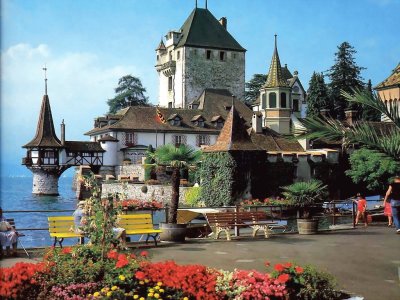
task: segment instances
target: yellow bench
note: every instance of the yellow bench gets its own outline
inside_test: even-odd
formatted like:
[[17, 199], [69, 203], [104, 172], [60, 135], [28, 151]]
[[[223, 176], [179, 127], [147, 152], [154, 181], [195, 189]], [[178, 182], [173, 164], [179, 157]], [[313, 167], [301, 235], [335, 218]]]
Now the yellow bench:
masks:
[[84, 244], [84, 236], [73, 231], [71, 231], [71, 228], [74, 228], [74, 220], [73, 216], [50, 216], [48, 218], [49, 232], [51, 237], [54, 237], [54, 241], [53, 245], [55, 248], [57, 241], [62, 249], [62, 243], [65, 238], [80, 238], [80, 244]]
[[153, 222], [151, 214], [134, 214], [130, 215], [118, 215], [118, 225], [126, 230], [126, 235], [142, 235], [147, 234], [146, 244], [151, 236], [154, 240], [156, 247], [157, 245], [157, 238], [159, 234], [162, 230], [154, 228]]

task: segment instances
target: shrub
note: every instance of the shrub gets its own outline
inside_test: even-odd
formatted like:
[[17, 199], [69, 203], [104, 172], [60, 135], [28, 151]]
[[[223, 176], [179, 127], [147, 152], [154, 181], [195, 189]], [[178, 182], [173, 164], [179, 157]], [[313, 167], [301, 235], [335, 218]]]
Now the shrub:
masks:
[[189, 205], [190, 206], [199, 206], [199, 202], [201, 199], [201, 187], [192, 187], [188, 189], [185, 194], [185, 204]]
[[147, 193], [148, 191], [148, 187], [145, 185], [144, 184], [141, 188], [141, 190], [143, 193]]

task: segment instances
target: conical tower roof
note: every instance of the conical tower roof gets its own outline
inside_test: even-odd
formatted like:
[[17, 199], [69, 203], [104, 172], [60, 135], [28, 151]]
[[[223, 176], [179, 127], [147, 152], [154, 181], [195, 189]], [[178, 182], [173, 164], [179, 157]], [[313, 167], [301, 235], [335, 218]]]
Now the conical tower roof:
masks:
[[43, 96], [42, 103], [37, 126], [36, 135], [30, 142], [23, 146], [24, 148], [39, 147], [46, 147], [59, 148], [63, 147], [60, 141], [57, 137], [55, 132], [51, 110], [49, 99], [47, 93]]
[[263, 151], [263, 149], [252, 142], [250, 137], [245, 126], [245, 122], [240, 116], [238, 112], [233, 105], [232, 106], [226, 121], [219, 135], [215, 144], [204, 149], [204, 152], [211, 152], [234, 151]]
[[165, 51], [166, 49], [165, 45], [162, 39], [161, 40], [157, 48], [156, 47], [156, 51]]
[[274, 51], [272, 59], [270, 66], [267, 80], [264, 86], [264, 87], [268, 88], [283, 87], [288, 87], [288, 84], [283, 74], [281, 65], [277, 48], [277, 35], [275, 35], [275, 44]]

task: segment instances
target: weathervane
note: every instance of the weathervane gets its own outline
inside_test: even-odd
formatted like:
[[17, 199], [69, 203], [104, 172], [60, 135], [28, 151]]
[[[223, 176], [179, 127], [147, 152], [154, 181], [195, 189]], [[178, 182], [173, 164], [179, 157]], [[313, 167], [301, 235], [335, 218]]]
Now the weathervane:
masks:
[[47, 69], [46, 64], [42, 69], [44, 70], [45, 84], [45, 95], [47, 95]]

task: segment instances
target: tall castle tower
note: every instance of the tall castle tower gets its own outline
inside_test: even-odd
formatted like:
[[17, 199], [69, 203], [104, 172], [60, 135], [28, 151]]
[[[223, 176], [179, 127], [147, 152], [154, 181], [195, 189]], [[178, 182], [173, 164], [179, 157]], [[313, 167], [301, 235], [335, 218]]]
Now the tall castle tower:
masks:
[[[60, 154], [64, 147], [65, 138], [64, 135], [64, 130], [62, 130], [62, 138], [60, 142], [55, 132], [51, 110], [49, 99], [47, 92], [47, 78], [45, 78], [45, 95], [43, 96], [41, 108], [35, 136], [30, 142], [22, 147], [27, 149], [26, 157], [21, 162], [33, 172], [33, 193], [41, 195], [58, 195], [58, 181], [59, 177], [68, 167], [60, 165], [59, 158]], [[45, 72], [48, 69], [44, 68]]]
[[227, 32], [227, 20], [224, 16], [218, 21], [207, 8], [195, 8], [192, 12], [179, 30], [168, 32], [165, 36], [165, 44], [163, 38], [156, 50], [157, 60], [156, 67], [159, 77], [159, 105], [165, 107], [185, 108], [201, 94], [205, 88], [228, 89], [236, 98], [244, 99], [245, 79], [245, 49]]

